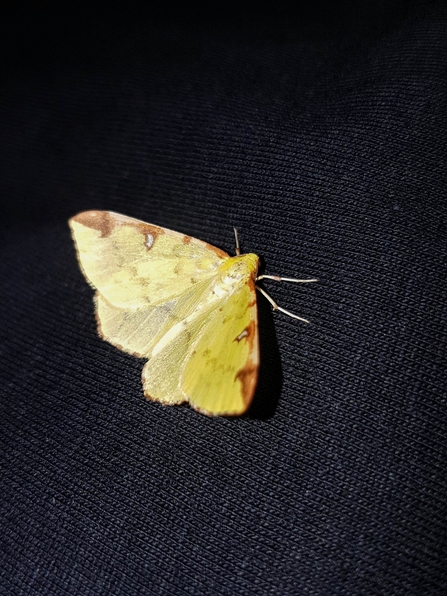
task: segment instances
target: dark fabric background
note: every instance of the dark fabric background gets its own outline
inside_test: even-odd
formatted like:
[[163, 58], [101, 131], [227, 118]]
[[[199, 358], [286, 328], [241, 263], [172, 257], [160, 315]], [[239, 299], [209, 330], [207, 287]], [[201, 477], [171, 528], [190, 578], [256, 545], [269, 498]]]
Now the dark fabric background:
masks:
[[[1, 595], [362, 595], [447, 595], [446, 502], [446, 337], [447, 11], [443, 2], [316, 2], [302, 3], [293, 11], [277, 5], [263, 12], [254, 4], [173, 4], [138, 12], [132, 8], [78, 3], [14, 4], [2, 21], [0, 124], [1, 277], [0, 316], [0, 374], [2, 455], [0, 589]], [[97, 338], [91, 291], [79, 269], [66, 220], [77, 212], [92, 208], [113, 210], [195, 236], [232, 253], [234, 249], [232, 226], [237, 225], [244, 250], [262, 255], [266, 273], [320, 278], [314, 286], [264, 284], [281, 305], [312, 320], [308, 326], [277, 313], [259, 296], [262, 362], [259, 386], [251, 412], [239, 419], [208, 419], [185, 406], [168, 408], [144, 400], [140, 379], [142, 363]]]

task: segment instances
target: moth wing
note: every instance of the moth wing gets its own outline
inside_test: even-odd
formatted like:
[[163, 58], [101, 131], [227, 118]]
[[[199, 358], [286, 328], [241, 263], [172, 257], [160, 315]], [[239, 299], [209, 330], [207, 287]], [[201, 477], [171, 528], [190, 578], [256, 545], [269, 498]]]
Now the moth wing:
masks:
[[95, 296], [95, 301], [98, 331], [99, 335], [114, 346], [135, 356], [149, 358], [154, 347], [171, 328], [189, 316], [203, 300], [203, 294], [209, 294], [210, 281], [206, 280], [192, 286], [182, 294], [164, 303], [137, 309], [123, 309], [112, 305], [98, 292]]
[[204, 242], [176, 232], [108, 211], [89, 211], [78, 214], [69, 221], [82, 271], [92, 286], [98, 290], [108, 303], [116, 307], [127, 309], [144, 308], [162, 304], [181, 295], [191, 286], [213, 276], [220, 264], [229, 258], [227, 254]]
[[143, 385], [146, 397], [170, 404], [181, 403], [187, 400], [192, 407], [203, 413], [213, 416], [222, 415], [239, 415], [245, 412], [250, 404], [256, 387], [259, 363], [259, 355], [256, 298], [254, 285], [250, 280], [230, 295], [225, 295], [209, 309], [199, 316], [183, 322], [183, 327], [172, 341], [162, 340], [154, 349], [153, 356], [143, 369]]

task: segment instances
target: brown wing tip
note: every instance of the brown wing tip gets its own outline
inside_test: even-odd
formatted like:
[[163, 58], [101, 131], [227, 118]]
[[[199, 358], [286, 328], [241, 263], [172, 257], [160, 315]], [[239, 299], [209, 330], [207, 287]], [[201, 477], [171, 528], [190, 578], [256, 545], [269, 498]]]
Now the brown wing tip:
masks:
[[101, 237], [106, 237], [110, 235], [115, 225], [114, 219], [110, 213], [106, 211], [91, 210], [89, 211], [82, 212], [70, 219], [69, 223], [74, 222], [84, 226], [98, 231], [101, 233]]
[[242, 395], [246, 408], [247, 409], [251, 402], [256, 388], [258, 374], [258, 370], [259, 366], [255, 364], [251, 363], [247, 363], [245, 367], [238, 371], [235, 377], [235, 379], [240, 381], [241, 385], [241, 389]]

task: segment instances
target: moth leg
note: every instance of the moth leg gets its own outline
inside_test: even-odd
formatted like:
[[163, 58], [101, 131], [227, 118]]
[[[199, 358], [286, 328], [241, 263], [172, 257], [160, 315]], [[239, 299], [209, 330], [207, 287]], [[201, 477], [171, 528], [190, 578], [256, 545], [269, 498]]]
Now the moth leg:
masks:
[[[256, 287], [261, 293], [272, 305], [274, 310], [278, 310], [291, 317], [306, 323], [310, 323], [309, 321], [303, 318], [298, 316], [283, 308], [278, 306], [278, 305], [263, 289], [256, 285]], [[260, 277], [264, 277], [266, 276], [262, 276]]]
[[296, 283], [307, 283], [316, 282], [319, 280], [315, 278], [309, 279], [303, 279], [287, 278], [274, 275], [261, 275], [256, 278], [256, 282], [257, 281], [264, 279], [269, 279], [280, 282], [281, 281], [291, 282]]

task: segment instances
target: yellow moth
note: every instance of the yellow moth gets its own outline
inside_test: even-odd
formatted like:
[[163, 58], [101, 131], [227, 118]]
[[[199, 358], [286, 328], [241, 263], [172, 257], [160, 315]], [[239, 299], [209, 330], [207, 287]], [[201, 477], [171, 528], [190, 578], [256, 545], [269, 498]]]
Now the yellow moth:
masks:
[[[232, 257], [215, 247], [186, 235], [109, 211], [86, 211], [69, 220], [81, 269], [96, 293], [94, 297], [99, 335], [119, 349], [148, 360], [141, 373], [145, 397], [170, 405], [188, 402], [195, 409], [210, 416], [243, 414], [250, 405], [257, 384], [259, 357], [256, 293], [256, 281], [263, 278], [300, 282], [317, 280], [295, 280], [273, 276], [257, 276], [259, 257], [254, 254], [240, 254], [236, 231], [236, 256]], [[262, 289], [258, 288], [275, 307], [296, 318], [301, 318], [280, 308]]]

